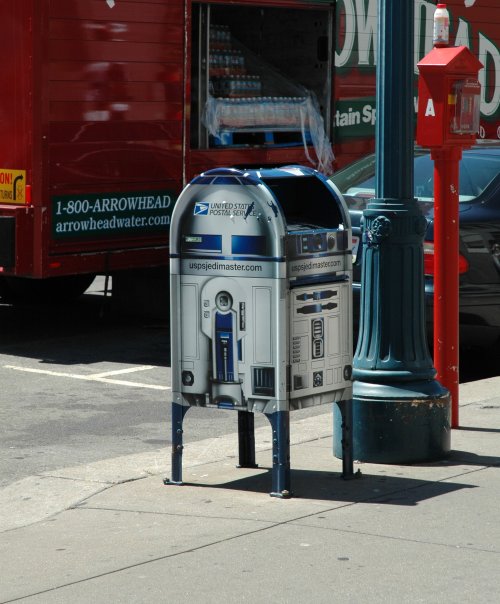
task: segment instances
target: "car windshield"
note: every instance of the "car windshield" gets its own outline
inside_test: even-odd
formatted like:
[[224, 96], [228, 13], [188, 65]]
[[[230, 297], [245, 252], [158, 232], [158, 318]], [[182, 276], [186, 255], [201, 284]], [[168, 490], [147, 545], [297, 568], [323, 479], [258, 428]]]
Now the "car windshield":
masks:
[[[500, 159], [498, 155], [483, 154], [474, 150], [464, 152], [460, 165], [459, 190], [459, 201], [464, 202], [469, 201], [479, 196], [493, 179], [499, 174], [500, 164]], [[344, 195], [366, 198], [375, 197], [375, 155], [370, 155], [348, 166], [332, 176], [333, 181]], [[430, 154], [417, 152], [414, 159], [414, 196], [423, 201], [433, 201], [434, 177], [434, 162], [430, 159]]]

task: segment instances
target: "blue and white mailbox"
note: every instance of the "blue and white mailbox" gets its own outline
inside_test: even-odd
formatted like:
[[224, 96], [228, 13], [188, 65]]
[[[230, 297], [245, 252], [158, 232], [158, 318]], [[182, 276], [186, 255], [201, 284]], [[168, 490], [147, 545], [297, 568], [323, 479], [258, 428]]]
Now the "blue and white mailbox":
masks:
[[172, 477], [165, 483], [182, 484], [183, 417], [191, 406], [238, 410], [240, 467], [255, 466], [253, 414], [262, 411], [270, 421], [273, 432], [273, 475], [271, 496], [290, 497], [289, 411], [332, 402], [339, 404], [343, 422], [343, 476], [352, 475], [352, 454], [350, 437], [352, 386], [352, 275], [351, 230], [348, 211], [338, 190], [318, 172], [300, 165], [281, 168], [243, 171], [227, 168], [211, 170], [194, 179], [182, 192], [173, 211], [170, 234], [172, 401]]

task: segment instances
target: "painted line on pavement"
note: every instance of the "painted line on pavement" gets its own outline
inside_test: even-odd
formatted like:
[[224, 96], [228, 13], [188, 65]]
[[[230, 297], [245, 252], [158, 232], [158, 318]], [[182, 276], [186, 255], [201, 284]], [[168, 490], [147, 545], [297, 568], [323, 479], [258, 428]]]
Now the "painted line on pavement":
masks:
[[136, 370], [138, 371], [155, 368], [152, 366], [144, 366], [136, 368], [131, 368], [123, 370], [119, 370], [97, 374], [85, 375], [76, 374], [61, 372], [9, 365], [4, 365], [4, 368], [13, 370], [39, 374], [57, 377], [61, 377], [112, 384], [119, 385], [165, 391], [172, 390], [170, 386], [150, 384], [114, 379], [106, 376], [122, 373], [129, 373]]
[[96, 378], [100, 378], [115, 375], [129, 373], [140, 371], [148, 370], [156, 368], [157, 366], [145, 365], [143, 366], [133, 367], [116, 370], [110, 371], [94, 374], [90, 377]]

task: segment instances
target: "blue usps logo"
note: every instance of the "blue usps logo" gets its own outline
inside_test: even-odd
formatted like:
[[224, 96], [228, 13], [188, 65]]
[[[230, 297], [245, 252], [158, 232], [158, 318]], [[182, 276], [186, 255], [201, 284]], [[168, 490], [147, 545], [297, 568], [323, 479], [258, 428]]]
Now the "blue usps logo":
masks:
[[194, 215], [208, 215], [209, 211], [209, 203], [197, 202], [194, 207]]

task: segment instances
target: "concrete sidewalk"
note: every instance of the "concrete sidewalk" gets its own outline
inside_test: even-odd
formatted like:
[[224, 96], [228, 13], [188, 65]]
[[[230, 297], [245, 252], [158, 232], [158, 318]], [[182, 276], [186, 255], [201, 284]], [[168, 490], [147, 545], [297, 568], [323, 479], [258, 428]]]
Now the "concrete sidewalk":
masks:
[[256, 430], [258, 470], [236, 469], [237, 435], [185, 445], [184, 486], [163, 486], [162, 477], [169, 474], [169, 451], [115, 459], [28, 478], [0, 491], [0, 602], [54, 603], [235, 602], [395, 602], [499, 602], [500, 594], [500, 378], [461, 385], [460, 429], [452, 431], [452, 454], [446, 461], [410, 466], [355, 464], [363, 476], [351, 481], [340, 480], [341, 462], [332, 456], [331, 413], [327, 413], [291, 423], [292, 500], [270, 498], [271, 429]]

